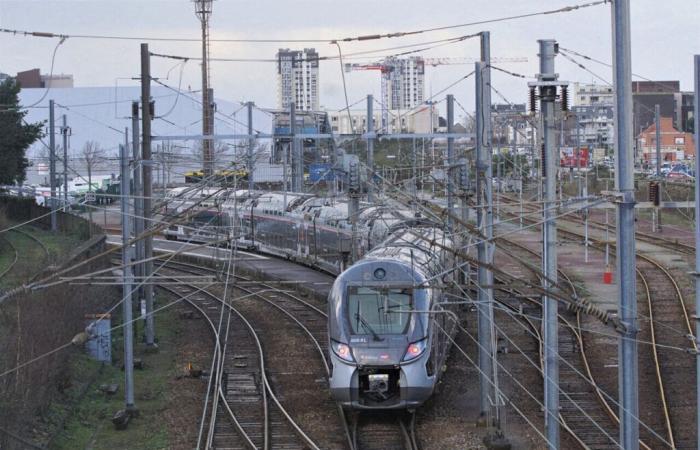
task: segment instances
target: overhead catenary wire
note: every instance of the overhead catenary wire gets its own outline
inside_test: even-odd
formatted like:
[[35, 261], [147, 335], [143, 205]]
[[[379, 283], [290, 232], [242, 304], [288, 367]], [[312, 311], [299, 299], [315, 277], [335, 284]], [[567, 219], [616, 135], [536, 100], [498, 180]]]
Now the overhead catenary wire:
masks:
[[[272, 43], [331, 43], [335, 41], [344, 42], [362, 42], [383, 39], [391, 39], [452, 29], [463, 28], [494, 23], [510, 21], [539, 16], [544, 16], [571, 12], [607, 4], [612, 0], [600, 0], [575, 4], [558, 8], [513, 15], [484, 19], [470, 22], [439, 26], [412, 30], [345, 37], [311, 38], [227, 38], [211, 38], [210, 42]], [[142, 41], [201, 42], [201, 38], [164, 37], [150, 36], [134, 36], [95, 34], [77, 34], [0, 28], [0, 33], [21, 36], [45, 38], [95, 39], [100, 40], [135, 40]]]

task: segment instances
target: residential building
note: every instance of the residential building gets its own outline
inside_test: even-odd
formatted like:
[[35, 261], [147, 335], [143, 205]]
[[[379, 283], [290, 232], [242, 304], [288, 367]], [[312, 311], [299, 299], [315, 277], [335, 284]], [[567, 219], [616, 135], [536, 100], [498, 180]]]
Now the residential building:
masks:
[[74, 86], [73, 75], [67, 74], [41, 74], [40, 69], [36, 68], [30, 70], [17, 73], [17, 79], [23, 89], [32, 88], [73, 88]]
[[675, 112], [676, 108], [675, 94], [680, 92], [680, 81], [632, 81], [633, 103], [633, 129], [636, 135], [640, 133], [654, 123], [655, 119], [655, 105], [660, 105], [660, 116], [672, 118], [676, 116]]
[[[661, 153], [663, 161], [673, 161], [687, 159], [694, 157], [695, 153], [693, 134], [680, 131], [673, 126], [673, 117], [661, 117], [660, 124], [661, 122]], [[656, 160], [656, 125], [653, 123], [638, 136], [639, 145], [642, 151], [642, 157], [643, 161], [652, 162]]]
[[519, 147], [531, 146], [535, 142], [537, 130], [535, 125], [537, 120], [528, 116], [527, 108], [525, 104], [493, 104], [491, 109], [493, 138], [492, 139], [494, 146], [511, 146], [514, 144]]
[[319, 56], [314, 48], [306, 48], [302, 50], [279, 49], [276, 56], [277, 62], [277, 69], [278, 109], [288, 109], [291, 103], [295, 102], [295, 109], [299, 111], [319, 111]]
[[423, 57], [413, 56], [406, 58], [389, 57], [383, 61], [383, 65], [391, 68], [388, 73], [387, 88], [388, 109], [393, 110], [408, 110], [416, 107], [420, 105], [424, 102], [424, 83], [425, 69]]
[[579, 146], [584, 147], [612, 149], [614, 145], [614, 113], [613, 106], [609, 104], [596, 104], [592, 105], [578, 105], [573, 107], [566, 126], [570, 131], [570, 139], [569, 144], [574, 145], [578, 143]]
[[574, 83], [574, 105], [586, 106], [601, 105], [614, 105], [614, 92], [612, 86], [580, 83]]

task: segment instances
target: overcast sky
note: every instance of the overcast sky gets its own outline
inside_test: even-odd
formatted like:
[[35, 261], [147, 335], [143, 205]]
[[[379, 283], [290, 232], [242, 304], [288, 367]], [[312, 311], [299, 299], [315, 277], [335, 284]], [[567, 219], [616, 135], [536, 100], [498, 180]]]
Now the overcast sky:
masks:
[[[446, 0], [440, 1], [390, 0], [215, 0], [211, 25], [211, 38], [326, 39], [436, 27], [558, 8], [584, 2], [580, 0]], [[52, 0], [0, 0], [0, 28], [63, 33], [158, 37], [199, 37], [199, 26], [191, 0], [89, 0], [84, 1]], [[532, 77], [537, 71], [537, 38], [556, 38], [561, 45], [607, 62], [611, 60], [610, 4], [571, 12], [433, 32], [410, 37], [341, 44], [344, 53], [386, 48], [464, 35], [487, 29], [491, 31], [492, 57], [528, 57], [529, 63], [496, 64]], [[653, 79], [680, 79], [682, 89], [692, 90], [692, 55], [700, 53], [700, 0], [632, 0], [632, 50], [634, 72]], [[68, 39], [57, 51], [54, 73], [73, 73], [76, 86], [113, 86], [134, 83], [126, 79], [139, 75], [139, 41], [88, 40]], [[276, 107], [275, 63], [213, 62], [211, 78], [217, 96], [233, 102], [251, 100], [264, 107]], [[8, 73], [39, 67], [43, 73], [49, 72], [52, 52], [57, 40], [0, 34], [0, 71]], [[337, 55], [336, 47], [327, 43], [214, 43], [211, 48], [212, 58], [272, 58], [279, 47], [315, 47], [321, 55]], [[336, 109], [344, 106], [341, 72], [337, 60], [321, 62], [320, 105]], [[426, 77], [426, 97], [442, 89], [473, 69], [471, 65], [428, 67]], [[355, 102], [371, 92], [379, 96], [379, 75], [375, 72], [353, 72], [346, 75], [349, 102]], [[526, 81], [495, 72], [493, 85], [511, 101], [524, 102], [527, 94]], [[478, 57], [478, 40], [473, 39], [425, 51], [424, 56]], [[200, 56], [198, 43], [150, 42], [150, 51], [187, 56]], [[595, 78], [559, 56], [555, 65], [563, 80], [588, 82]], [[464, 108], [473, 111], [474, 87], [472, 78], [459, 84], [451, 91]], [[199, 62], [190, 60], [183, 68], [182, 88], [200, 89]], [[164, 78], [176, 62], [153, 58], [152, 75]], [[589, 61], [581, 61], [604, 79], [611, 80], [610, 69]], [[180, 69], [171, 71], [167, 83], [178, 85]], [[388, 50], [376, 53], [382, 56], [396, 52]]]

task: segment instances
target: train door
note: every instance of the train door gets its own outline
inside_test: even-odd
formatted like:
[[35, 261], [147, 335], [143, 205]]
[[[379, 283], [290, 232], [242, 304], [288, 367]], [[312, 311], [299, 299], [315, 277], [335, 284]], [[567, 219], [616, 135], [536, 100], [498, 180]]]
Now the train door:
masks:
[[318, 244], [318, 238], [319, 234], [318, 229], [316, 223], [316, 218], [314, 215], [310, 229], [310, 234], [308, 242], [310, 256], [314, 259], [314, 261], [318, 260], [318, 251], [319, 253]]

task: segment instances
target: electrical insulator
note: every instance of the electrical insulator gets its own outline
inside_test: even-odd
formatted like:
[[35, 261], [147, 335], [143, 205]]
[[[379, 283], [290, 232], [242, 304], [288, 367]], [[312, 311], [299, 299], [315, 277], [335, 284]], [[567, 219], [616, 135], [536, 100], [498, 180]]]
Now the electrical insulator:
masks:
[[568, 90], [567, 86], [562, 86], [561, 89], [561, 105], [562, 111], [566, 112], [567, 111], [569, 110], [568, 105]]
[[153, 118], [155, 117], [155, 101], [151, 100], [149, 103], [149, 113], [152, 119]]
[[537, 109], [537, 99], [535, 87], [530, 87], [529, 98], [529, 104], [530, 112], [532, 113], [536, 113]]
[[135, 102], [133, 103], [132, 104], [132, 117], [138, 117], [139, 113], [139, 103]]
[[360, 177], [358, 163], [353, 162], [349, 164], [348, 181], [348, 189], [350, 193], [356, 194], [360, 192]]
[[467, 191], [469, 188], [469, 177], [468, 168], [466, 162], [464, 162], [459, 164], [459, 173], [458, 171], [459, 178], [458, 180], [459, 184], [459, 188], [464, 191]]
[[660, 204], [660, 186], [658, 182], [650, 182], [649, 185], [649, 190], [648, 194], [649, 200], [654, 206], [659, 206]]
[[546, 177], [547, 175], [546, 166], [547, 168], [546, 159], [546, 151], [544, 143], [543, 143], [541, 147], [541, 171], [542, 177]]

